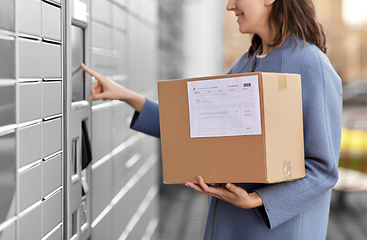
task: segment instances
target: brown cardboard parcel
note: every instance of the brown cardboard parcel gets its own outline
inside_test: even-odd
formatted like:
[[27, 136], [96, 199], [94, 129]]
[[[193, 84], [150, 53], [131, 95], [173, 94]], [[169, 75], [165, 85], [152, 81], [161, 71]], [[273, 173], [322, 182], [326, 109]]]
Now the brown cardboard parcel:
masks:
[[[158, 88], [163, 175], [163, 181], [167, 184], [185, 183], [189, 181], [197, 183], [197, 176], [202, 176], [206, 182], [211, 183], [243, 182], [254, 183], [273, 183], [297, 179], [305, 176], [301, 87], [301, 76], [296, 74], [285, 74], [256, 72], [252, 73], [238, 74], [191, 79], [159, 81]], [[202, 137], [192, 138], [190, 134], [190, 115], [189, 110], [187, 82], [220, 79], [225, 82], [227, 78], [234, 78], [253, 75], [258, 76], [261, 128], [261, 134], [257, 135], [226, 136], [222, 137]]]

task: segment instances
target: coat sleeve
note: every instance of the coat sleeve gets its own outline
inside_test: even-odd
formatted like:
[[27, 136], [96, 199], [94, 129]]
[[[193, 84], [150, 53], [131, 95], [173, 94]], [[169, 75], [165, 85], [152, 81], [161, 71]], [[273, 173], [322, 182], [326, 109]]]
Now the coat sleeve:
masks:
[[134, 113], [130, 126], [131, 129], [136, 130], [149, 135], [160, 138], [160, 133], [159, 112], [158, 103], [146, 98], [146, 100], [145, 104], [140, 113], [136, 112]]
[[295, 73], [301, 73], [302, 82], [303, 115], [304, 131], [305, 163], [306, 177], [298, 180], [269, 185], [267, 185], [256, 190], [263, 200], [264, 206], [256, 209], [259, 215], [268, 228], [272, 229], [300, 214], [318, 201], [335, 185], [338, 179], [338, 166], [340, 146], [341, 123], [342, 97], [341, 80], [335, 72], [326, 56], [320, 53], [315, 53], [314, 55], [299, 63], [295, 62], [285, 70], [290, 69], [305, 69]]

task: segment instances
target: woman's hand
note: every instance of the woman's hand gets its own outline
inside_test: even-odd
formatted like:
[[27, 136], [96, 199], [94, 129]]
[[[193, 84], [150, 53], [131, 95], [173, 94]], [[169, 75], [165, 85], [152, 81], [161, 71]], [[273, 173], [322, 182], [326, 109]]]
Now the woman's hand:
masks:
[[92, 93], [91, 100], [107, 99], [116, 100], [120, 100], [124, 101], [134, 108], [139, 113], [143, 107], [145, 103], [145, 97], [132, 91], [127, 89], [106, 77], [96, 72], [82, 64], [81, 67], [98, 81], [91, 86]]
[[248, 209], [258, 207], [263, 205], [261, 197], [255, 192], [249, 193], [241, 187], [238, 187], [231, 183], [227, 183], [225, 188], [223, 187], [217, 187], [210, 185], [206, 184], [200, 175], [198, 178], [199, 183], [195, 184], [191, 182], [186, 182], [185, 185], [190, 187], [198, 191], [203, 194], [209, 195], [228, 202], [236, 206], [241, 208]]

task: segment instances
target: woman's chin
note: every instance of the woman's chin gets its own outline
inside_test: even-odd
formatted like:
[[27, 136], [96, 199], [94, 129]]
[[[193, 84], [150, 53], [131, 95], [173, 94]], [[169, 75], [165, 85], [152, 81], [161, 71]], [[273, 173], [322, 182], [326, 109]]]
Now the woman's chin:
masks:
[[248, 34], [249, 32], [247, 30], [243, 29], [242, 30], [240, 25], [239, 28], [239, 32], [243, 34]]

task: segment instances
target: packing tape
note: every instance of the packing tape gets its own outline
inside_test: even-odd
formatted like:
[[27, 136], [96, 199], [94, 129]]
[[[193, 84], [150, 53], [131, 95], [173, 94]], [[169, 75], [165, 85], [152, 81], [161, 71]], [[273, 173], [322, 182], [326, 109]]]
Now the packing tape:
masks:
[[284, 181], [288, 181], [292, 179], [292, 168], [291, 161], [283, 161], [283, 179]]
[[287, 78], [286, 74], [278, 74], [278, 91], [288, 90], [287, 89]]

